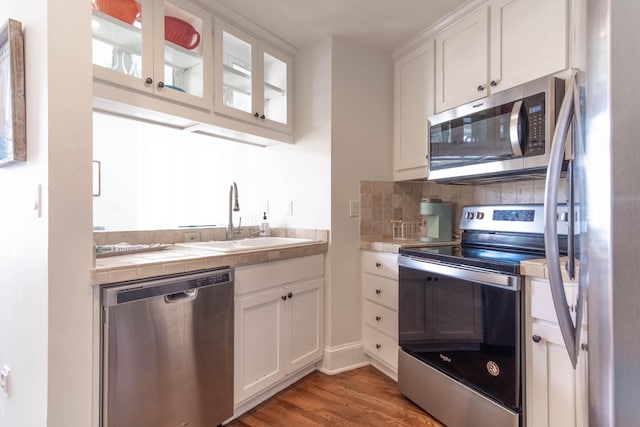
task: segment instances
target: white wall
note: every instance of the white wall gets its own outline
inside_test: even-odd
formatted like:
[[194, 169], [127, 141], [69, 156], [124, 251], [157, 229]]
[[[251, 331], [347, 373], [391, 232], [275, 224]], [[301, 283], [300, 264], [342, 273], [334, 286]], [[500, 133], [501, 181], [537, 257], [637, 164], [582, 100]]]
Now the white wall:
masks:
[[48, 0], [41, 8], [47, 10], [48, 110], [48, 179], [49, 202], [48, 259], [49, 263], [48, 280], [49, 289], [48, 302], [48, 384], [47, 427], [84, 427], [92, 424], [92, 386], [93, 362], [98, 358], [92, 351], [93, 290], [90, 285], [90, 274], [92, 266], [92, 143], [92, 84], [90, 6], [86, 0]]
[[[91, 290], [89, 284], [91, 261], [91, 85], [89, 3], [83, 0], [24, 0], [0, 3], [0, 23], [11, 17], [22, 22], [25, 35], [28, 159], [26, 163], [0, 169], [0, 198], [3, 202], [0, 214], [0, 334], [0, 365], [11, 367], [10, 397], [0, 394], [0, 426], [87, 426], [91, 424], [91, 369], [92, 365], [91, 338]], [[42, 187], [42, 216], [38, 217], [34, 210], [37, 186]]]
[[0, 234], [1, 238], [0, 251], [0, 367], [7, 365], [11, 370], [9, 398], [0, 392], [0, 426], [16, 426], [20, 425], [39, 426], [46, 425], [47, 407], [47, 373], [48, 277], [47, 246], [48, 212], [44, 210], [42, 218], [38, 218], [33, 211], [36, 186], [42, 184], [43, 198], [46, 204], [47, 172], [47, 128], [48, 124], [46, 100], [47, 82], [46, 50], [47, 46], [46, 9], [40, 0], [27, 0], [19, 2], [0, 2], [0, 21], [3, 25], [9, 17], [22, 22], [25, 35], [27, 130], [28, 159], [26, 163], [0, 168]]
[[364, 362], [361, 344], [361, 304], [360, 279], [359, 218], [349, 216], [349, 200], [359, 200], [360, 179], [391, 180], [392, 126], [392, 60], [389, 54], [381, 52], [335, 37], [331, 44], [331, 243], [327, 263], [327, 290], [326, 294], [327, 320], [325, 331], [325, 339], [328, 352], [323, 363], [323, 369], [328, 372], [337, 372], [355, 364]]

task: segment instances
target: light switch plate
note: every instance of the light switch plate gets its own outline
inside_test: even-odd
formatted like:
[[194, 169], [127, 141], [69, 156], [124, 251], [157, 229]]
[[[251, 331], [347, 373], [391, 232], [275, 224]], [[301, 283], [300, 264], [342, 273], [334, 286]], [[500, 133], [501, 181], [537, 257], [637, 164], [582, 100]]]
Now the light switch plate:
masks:
[[9, 367], [5, 365], [0, 372], [0, 388], [4, 394], [8, 397], [9, 397], [9, 379], [10, 371]]
[[292, 216], [293, 214], [293, 201], [288, 201], [285, 203], [284, 214], [286, 216]]
[[357, 200], [350, 200], [349, 203], [349, 216], [352, 217], [358, 217], [359, 215], [359, 201]]

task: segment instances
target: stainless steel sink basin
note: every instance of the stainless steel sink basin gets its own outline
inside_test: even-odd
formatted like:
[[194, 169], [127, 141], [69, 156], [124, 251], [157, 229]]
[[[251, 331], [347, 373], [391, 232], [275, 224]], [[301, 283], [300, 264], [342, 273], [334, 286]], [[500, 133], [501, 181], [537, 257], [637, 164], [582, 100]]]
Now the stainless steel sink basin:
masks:
[[259, 237], [255, 238], [247, 238], [238, 240], [224, 241], [191, 242], [179, 243], [175, 245], [214, 251], [229, 253], [281, 247], [288, 246], [293, 246], [310, 243], [317, 240], [312, 239], [281, 237]]

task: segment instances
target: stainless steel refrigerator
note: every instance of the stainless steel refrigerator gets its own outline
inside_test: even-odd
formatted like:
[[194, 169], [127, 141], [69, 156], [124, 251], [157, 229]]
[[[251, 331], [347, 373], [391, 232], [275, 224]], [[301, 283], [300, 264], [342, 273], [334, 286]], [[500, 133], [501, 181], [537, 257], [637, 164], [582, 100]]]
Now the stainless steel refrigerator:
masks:
[[[563, 305], [562, 295], [557, 285], [554, 294], [554, 303], [570, 358], [575, 363], [580, 352], [586, 350], [588, 356], [589, 426], [640, 426], [640, 237], [640, 87], [640, 31], [637, 24], [640, 17], [640, 0], [587, 0], [586, 16], [586, 44], [587, 58], [584, 76], [579, 76], [576, 93], [582, 96], [583, 104], [577, 95], [567, 108], [578, 114], [583, 108], [584, 120], [584, 140], [574, 137], [575, 172], [573, 181], [577, 203], [580, 253], [579, 271], [585, 300], [588, 340], [587, 347], [581, 347], [579, 332]], [[550, 266], [550, 278], [557, 283], [558, 266]], [[549, 173], [553, 174], [554, 167], [550, 164]], [[554, 257], [553, 250], [548, 252], [548, 257]], [[549, 240], [553, 240], [551, 225]], [[547, 192], [551, 189], [548, 177]]]

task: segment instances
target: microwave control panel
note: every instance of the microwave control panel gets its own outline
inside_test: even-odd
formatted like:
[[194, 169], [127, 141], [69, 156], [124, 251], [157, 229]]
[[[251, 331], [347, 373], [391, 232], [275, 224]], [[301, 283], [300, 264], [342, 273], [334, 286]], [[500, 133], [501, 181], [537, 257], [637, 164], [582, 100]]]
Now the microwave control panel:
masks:
[[545, 94], [541, 93], [525, 98], [523, 104], [524, 111], [527, 118], [526, 122], [528, 130], [527, 134], [529, 138], [525, 141], [524, 152], [525, 157], [545, 154]]

